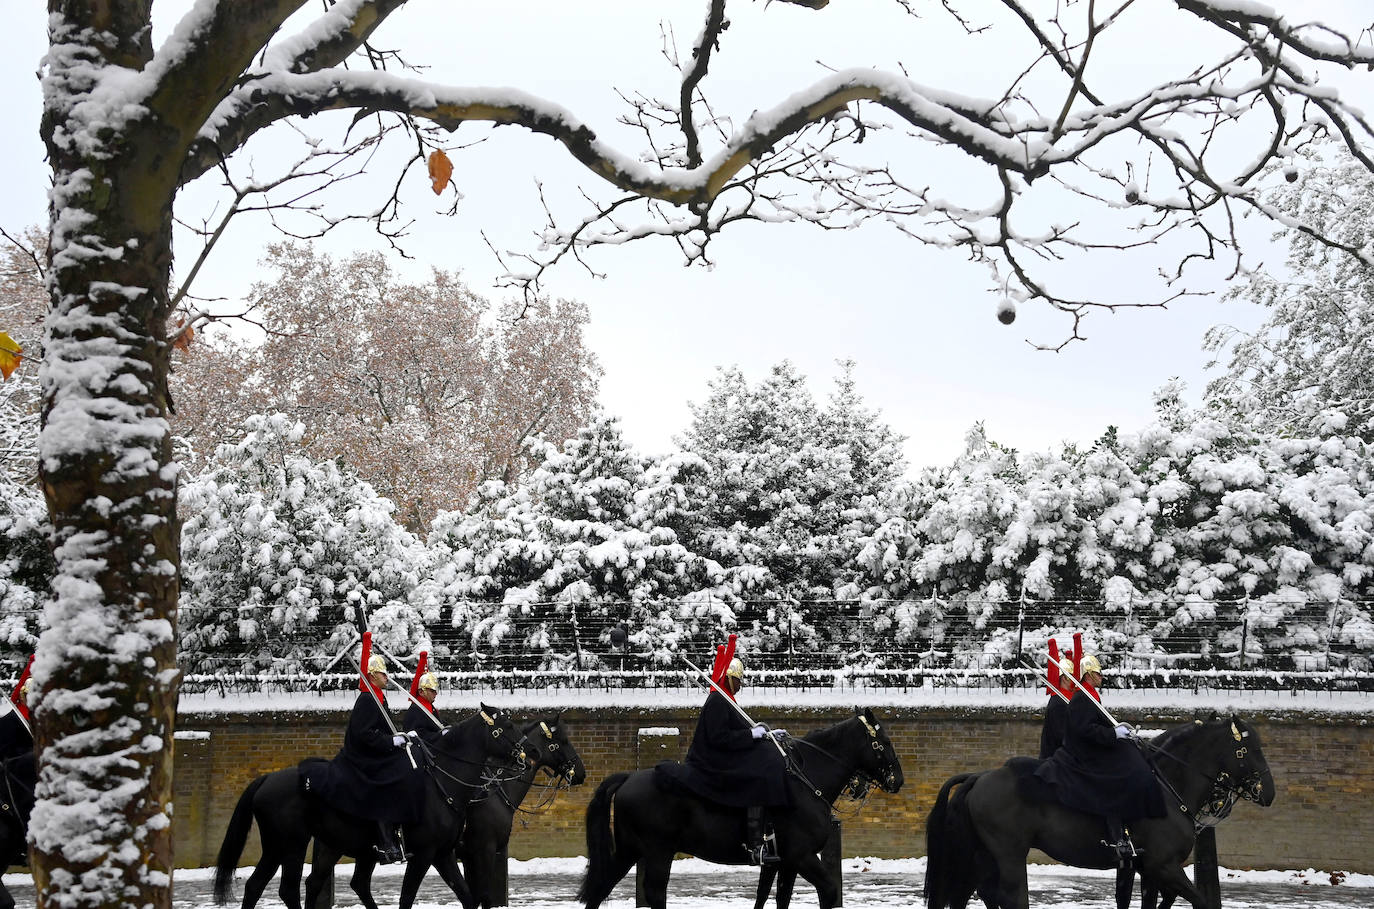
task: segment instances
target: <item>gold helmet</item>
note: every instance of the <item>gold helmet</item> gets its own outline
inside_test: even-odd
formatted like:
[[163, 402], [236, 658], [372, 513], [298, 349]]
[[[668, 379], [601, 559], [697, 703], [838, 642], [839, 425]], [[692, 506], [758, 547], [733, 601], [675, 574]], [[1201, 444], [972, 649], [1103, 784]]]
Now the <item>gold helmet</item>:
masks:
[[744, 674], [744, 666], [742, 662], [739, 658], [732, 658], [726, 670], [725, 675], [726, 678], [733, 678], [742, 682]]
[[381, 672], [385, 673], [388, 669], [384, 658], [380, 654], [374, 653], [369, 658], [367, 665], [367, 672], [369, 675], [376, 672]]
[[26, 678], [18, 691], [18, 695], [26, 700], [30, 689], [31, 678]]
[[1085, 676], [1090, 673], [1102, 674], [1102, 668], [1097, 658], [1091, 655], [1084, 655], [1081, 660], [1080, 665], [1080, 675]]
[[1066, 676], [1070, 678], [1076, 678], [1073, 668], [1073, 663], [1070, 657], [1066, 656], [1061, 658], [1057, 663], [1061, 676]]
[[439, 683], [436, 675], [431, 672], [426, 672], [421, 675], [417, 688], [422, 691], [426, 690], [438, 693], [439, 687]]

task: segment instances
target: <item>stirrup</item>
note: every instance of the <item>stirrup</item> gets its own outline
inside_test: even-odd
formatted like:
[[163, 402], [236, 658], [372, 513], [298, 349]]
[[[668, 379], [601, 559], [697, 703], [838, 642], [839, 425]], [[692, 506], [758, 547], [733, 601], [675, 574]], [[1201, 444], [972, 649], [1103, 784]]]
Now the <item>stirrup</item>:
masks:
[[373, 849], [377, 856], [377, 861], [381, 864], [388, 864], [397, 863], [405, 861], [407, 857], [403, 854], [399, 848], [393, 847], [389, 849], [383, 847], [379, 845], [374, 844]]

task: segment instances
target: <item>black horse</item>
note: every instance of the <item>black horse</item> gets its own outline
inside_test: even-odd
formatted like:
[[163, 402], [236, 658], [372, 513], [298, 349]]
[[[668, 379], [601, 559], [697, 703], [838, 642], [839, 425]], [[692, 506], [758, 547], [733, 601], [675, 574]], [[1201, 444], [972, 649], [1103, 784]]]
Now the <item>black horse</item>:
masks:
[[[376, 829], [375, 822], [340, 812], [303, 792], [299, 765], [260, 776], [248, 785], [238, 801], [217, 859], [214, 890], [217, 903], [230, 902], [233, 875], [254, 819], [258, 822], [263, 854], [245, 885], [242, 909], [252, 909], [278, 868], [282, 870], [278, 895], [289, 909], [301, 909], [300, 881], [308, 844], [314, 837], [316, 858], [331, 856], [330, 869], [340, 854], [371, 859]], [[466, 909], [472, 909], [471, 897], [454, 858], [454, 849], [462, 829], [467, 801], [482, 782], [478, 772], [488, 758], [500, 759], [524, 769], [519, 735], [507, 713], [483, 705], [480, 712], [451, 727], [432, 751], [425, 771], [429, 777], [420, 823], [404, 827], [406, 842], [412, 853], [402, 884], [400, 909], [409, 909], [427, 869], [433, 864]], [[316, 864], [306, 885], [307, 905], [314, 906], [328, 875]], [[367, 909], [378, 909], [368, 890], [354, 888]]]
[[[0, 795], [4, 800], [0, 807], [0, 872], [12, 865], [28, 865], [27, 836], [27, 824], [22, 821], [16, 807], [13, 792], [13, 786], [18, 784], [11, 783]], [[0, 880], [0, 909], [15, 909], [15, 900]], [[0, 786], [4, 786], [8, 781], [0, 777]]]
[[[577, 896], [588, 909], [596, 909], [632, 867], [640, 866], [645, 899], [651, 909], [665, 909], [668, 880], [674, 853], [683, 852], [719, 864], [746, 864], [745, 810], [708, 802], [657, 778], [654, 770], [612, 774], [598, 788], [587, 810], [588, 867]], [[902, 768], [884, 728], [868, 709], [851, 718], [806, 737], [806, 745], [787, 739], [789, 807], [771, 809], [780, 861], [778, 871], [799, 874], [817, 888], [820, 909], [833, 909], [839, 899], [838, 886], [826, 873], [817, 856], [830, 832], [830, 805], [856, 776], [872, 781], [888, 792], [898, 792], [903, 782]]]
[[585, 781], [586, 771], [580, 757], [571, 743], [559, 716], [541, 720], [534, 720], [521, 727], [527, 758], [526, 770], [518, 776], [492, 781], [468, 807], [467, 826], [459, 845], [459, 855], [467, 883], [475, 903], [483, 909], [505, 904], [497, 901], [494, 885], [499, 857], [506, 853], [515, 815], [532, 786], [538, 771], [543, 769], [553, 777], [556, 785], [577, 786]]
[[[505, 772], [500, 758], [489, 761], [481, 776], [483, 783], [468, 800], [465, 825], [459, 842], [458, 853], [463, 863], [463, 877], [473, 905], [489, 909], [494, 903], [493, 883], [498, 853], [504, 853], [511, 832], [513, 815], [529, 790], [538, 771], [544, 769], [569, 786], [585, 781], [585, 769], [558, 716], [547, 719], [531, 721], [518, 729], [526, 760], [523, 771], [513, 777]], [[375, 857], [367, 854], [356, 857], [350, 887], [370, 907], [375, 905], [370, 894], [371, 879], [376, 863]], [[313, 893], [311, 879], [319, 879], [322, 885], [341, 855], [317, 841], [312, 860], [312, 870], [307, 882], [307, 897]], [[308, 906], [318, 905], [307, 898]]]
[[[1023, 782], [1038, 761], [1015, 758], [999, 769], [957, 775], [943, 784], [927, 822], [927, 867], [925, 893], [927, 909], [963, 909], [976, 891], [990, 909], [1028, 909], [1026, 861], [1029, 848], [1039, 848], [1061, 863], [1079, 867], [1111, 869], [1117, 863], [1114, 849], [1103, 844], [1104, 820], [1024, 793], [1034, 782]], [[1267, 807], [1274, 799], [1274, 785], [1257, 732], [1244, 721], [1234, 718], [1176, 726], [1147, 747], [1163, 783], [1168, 816], [1131, 822], [1133, 840], [1142, 853], [1137, 859], [1143, 890], [1181, 896], [1199, 909], [1206, 903], [1182, 868], [1194, 844], [1197, 818], [1208, 805], [1240, 797]]]

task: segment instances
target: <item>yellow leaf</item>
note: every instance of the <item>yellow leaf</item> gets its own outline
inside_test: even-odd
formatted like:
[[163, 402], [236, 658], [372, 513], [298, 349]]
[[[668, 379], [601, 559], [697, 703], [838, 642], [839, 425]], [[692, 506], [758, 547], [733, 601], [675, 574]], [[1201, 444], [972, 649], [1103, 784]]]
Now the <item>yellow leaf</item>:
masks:
[[436, 195], [441, 193], [449, 183], [453, 170], [453, 165], [443, 150], [435, 149], [428, 158], [428, 171], [432, 181], [432, 188]]
[[23, 359], [21, 346], [6, 333], [0, 330], [0, 375], [6, 381], [18, 367]]

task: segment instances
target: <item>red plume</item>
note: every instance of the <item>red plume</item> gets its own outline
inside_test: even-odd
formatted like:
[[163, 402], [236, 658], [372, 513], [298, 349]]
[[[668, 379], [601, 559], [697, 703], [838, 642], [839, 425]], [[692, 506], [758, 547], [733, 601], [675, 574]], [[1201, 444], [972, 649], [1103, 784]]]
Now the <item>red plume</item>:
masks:
[[371, 692], [375, 695], [378, 693], [368, 677], [367, 668], [371, 654], [372, 644], [372, 633], [368, 631], [363, 633], [362, 640], [362, 653], [361, 657], [359, 691]]
[[1054, 694], [1054, 689], [1063, 689], [1060, 682], [1059, 653], [1057, 640], [1051, 636], [1048, 642], [1049, 655], [1048, 676], [1049, 687], [1045, 690], [1047, 694]]
[[725, 645], [717, 645], [715, 657], [712, 666], [710, 677], [712, 682], [723, 687], [724, 673], [728, 663], [725, 659]]
[[421, 704], [432, 713], [434, 708], [424, 699], [419, 697], [419, 687], [421, 678], [427, 669], [428, 651], [421, 651], [419, 657], [416, 670], [414, 674], [410, 688], [410, 693], [414, 703]]

